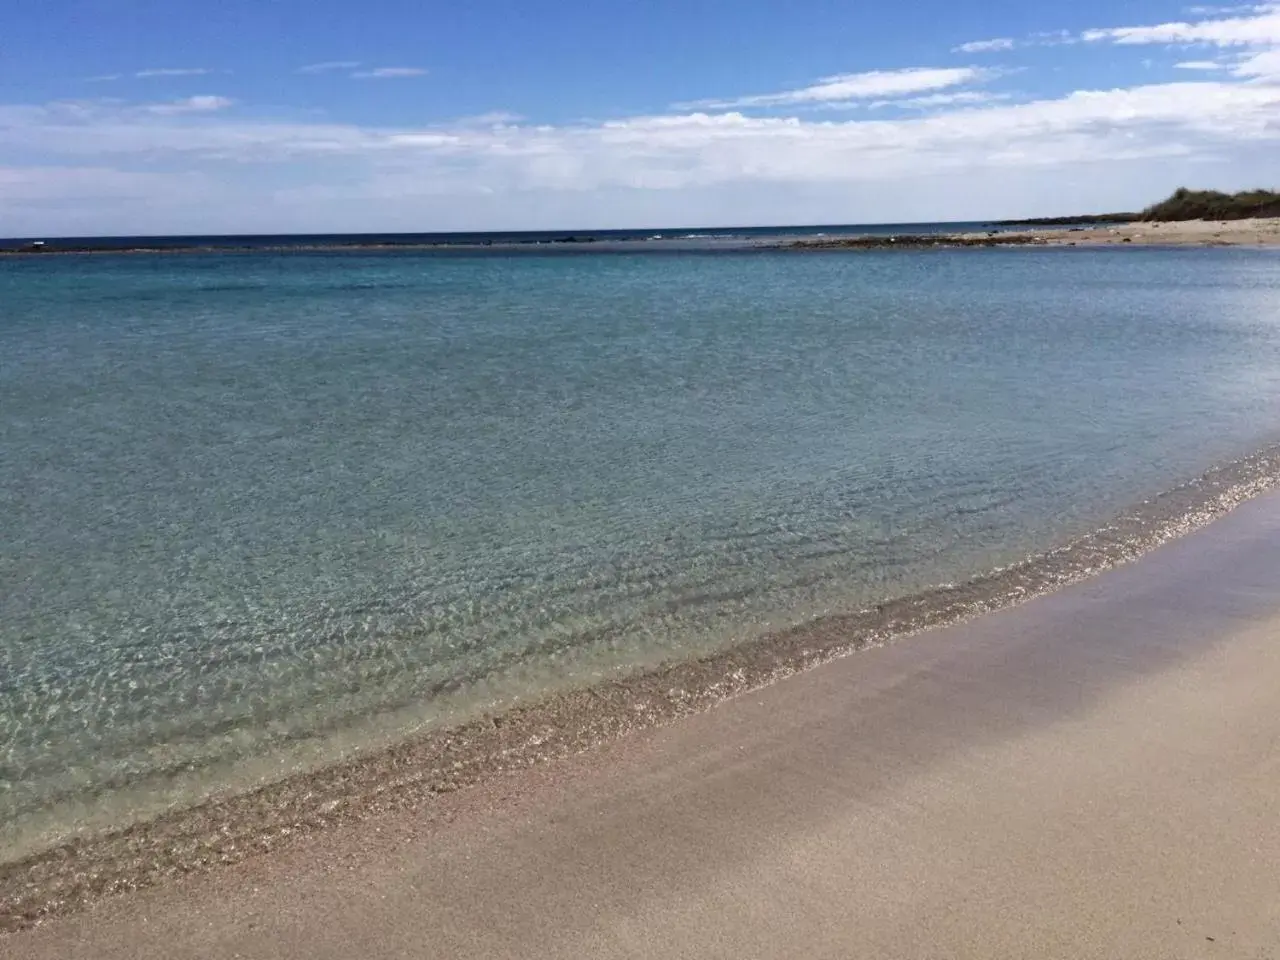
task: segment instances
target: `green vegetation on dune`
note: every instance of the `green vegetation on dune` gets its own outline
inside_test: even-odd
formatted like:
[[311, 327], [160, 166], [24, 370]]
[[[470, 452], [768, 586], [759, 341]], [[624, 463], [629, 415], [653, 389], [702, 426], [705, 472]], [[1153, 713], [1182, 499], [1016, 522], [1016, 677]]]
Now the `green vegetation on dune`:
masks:
[[1217, 191], [1194, 191], [1187, 188], [1179, 188], [1168, 199], [1144, 209], [1139, 219], [1148, 221], [1229, 220], [1259, 217], [1280, 217], [1280, 193], [1263, 189], [1244, 191], [1234, 194], [1228, 194]]
[[1107, 213], [1105, 214], [1086, 214], [1070, 216], [1046, 217], [995, 221], [993, 225], [998, 226], [1068, 226], [1113, 223], [1129, 223], [1143, 218], [1141, 213]]
[[1047, 226], [1086, 224], [1122, 223], [1142, 221], [1233, 220], [1263, 217], [1280, 217], [1280, 193], [1264, 189], [1249, 190], [1231, 194], [1211, 190], [1199, 191], [1183, 187], [1178, 189], [1166, 199], [1148, 207], [1140, 213], [1113, 213], [998, 221], [996, 225]]

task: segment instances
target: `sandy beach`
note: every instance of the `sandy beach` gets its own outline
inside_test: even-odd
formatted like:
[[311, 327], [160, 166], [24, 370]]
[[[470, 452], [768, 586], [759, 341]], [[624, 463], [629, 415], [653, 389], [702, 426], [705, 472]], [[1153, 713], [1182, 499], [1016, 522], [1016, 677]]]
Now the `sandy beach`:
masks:
[[1280, 218], [1255, 218], [1225, 221], [1157, 221], [1085, 226], [1028, 226], [1024, 228], [947, 233], [901, 234], [873, 234], [802, 239], [782, 244], [782, 248], [799, 251], [812, 250], [893, 250], [1010, 247], [1100, 247], [1113, 246], [1210, 247], [1280, 247]]
[[1280, 495], [1271, 493], [1127, 566], [1017, 607], [829, 663], [670, 726], [624, 738], [572, 758], [512, 773], [407, 811], [318, 834], [273, 855], [116, 899], [0, 941], [5, 957], [668, 957], [1272, 956], [1280, 946], [1280, 770], [1275, 749], [1280, 742]]
[[1019, 231], [1019, 235], [1031, 238], [1042, 238], [1053, 243], [1072, 243], [1083, 245], [1133, 244], [1187, 246], [1280, 246], [1280, 218], [1220, 221], [1143, 222], [1123, 225], [1089, 227], [1081, 229], [1051, 229]]

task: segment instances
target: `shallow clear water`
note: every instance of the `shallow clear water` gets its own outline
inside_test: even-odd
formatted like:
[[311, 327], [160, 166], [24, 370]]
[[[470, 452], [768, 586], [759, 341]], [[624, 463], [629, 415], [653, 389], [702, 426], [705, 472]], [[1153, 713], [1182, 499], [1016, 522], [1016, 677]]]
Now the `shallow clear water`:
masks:
[[590, 256], [334, 254], [53, 257], [0, 261], [0, 846], [10, 850], [316, 762], [491, 703], [701, 651], [819, 615], [969, 577], [1096, 527], [1133, 503], [1276, 439], [1280, 398], [1280, 257], [1262, 250], [1008, 250], [860, 253], [644, 253]]

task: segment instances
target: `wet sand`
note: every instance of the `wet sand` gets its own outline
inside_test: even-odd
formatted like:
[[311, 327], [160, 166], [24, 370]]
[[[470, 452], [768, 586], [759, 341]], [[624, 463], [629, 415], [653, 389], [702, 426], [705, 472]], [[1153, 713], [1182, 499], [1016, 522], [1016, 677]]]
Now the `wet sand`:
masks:
[[280, 852], [99, 904], [0, 941], [5, 958], [222, 957], [961, 957], [1270, 956], [1280, 953], [1280, 623], [1280, 493], [1266, 493], [1201, 531], [1168, 544], [1135, 563], [1015, 607], [831, 662], [663, 728], [636, 733], [570, 758], [509, 773], [408, 809], [319, 833]]

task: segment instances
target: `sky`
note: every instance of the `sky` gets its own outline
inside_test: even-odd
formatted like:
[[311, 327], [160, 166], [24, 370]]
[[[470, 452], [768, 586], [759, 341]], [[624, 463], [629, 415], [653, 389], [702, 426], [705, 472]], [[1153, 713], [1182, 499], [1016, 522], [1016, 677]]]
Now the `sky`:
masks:
[[492, 0], [477, 4], [428, 0], [41, 0], [8, 4], [0, 29], [0, 236], [422, 231], [859, 223], [982, 219], [1141, 208], [1181, 185], [1227, 189], [1280, 185], [1280, 3], [1201, 7], [1159, 0], [1076, 0], [1070, 4], [1013, 0]]

